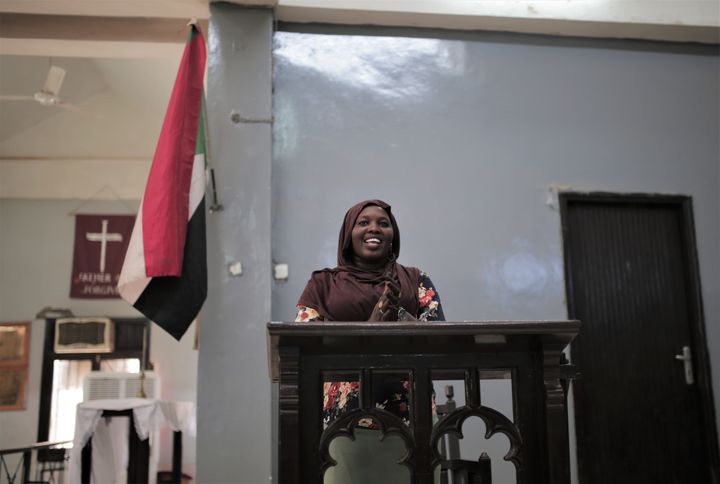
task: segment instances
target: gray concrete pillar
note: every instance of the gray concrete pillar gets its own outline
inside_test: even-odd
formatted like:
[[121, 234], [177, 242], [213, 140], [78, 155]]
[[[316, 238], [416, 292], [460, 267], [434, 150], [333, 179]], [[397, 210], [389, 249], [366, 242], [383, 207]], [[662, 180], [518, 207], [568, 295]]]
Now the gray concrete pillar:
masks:
[[[270, 122], [246, 123], [243, 118], [270, 119], [272, 114], [272, 41], [273, 17], [270, 9], [248, 9], [216, 2], [212, 6], [208, 47], [207, 107], [210, 157], [215, 170], [219, 199], [225, 210], [208, 215], [208, 259], [209, 285], [208, 298], [201, 313], [198, 388], [197, 483], [267, 483], [270, 476], [271, 449], [270, 386], [267, 370], [265, 325], [271, 316], [271, 161], [272, 135]], [[236, 261], [242, 264], [242, 275], [232, 276], [227, 268]]]

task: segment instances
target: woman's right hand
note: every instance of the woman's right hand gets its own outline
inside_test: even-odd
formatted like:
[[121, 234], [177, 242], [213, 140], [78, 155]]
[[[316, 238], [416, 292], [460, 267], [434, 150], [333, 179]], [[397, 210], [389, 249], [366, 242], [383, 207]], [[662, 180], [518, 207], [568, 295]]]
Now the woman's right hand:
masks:
[[393, 279], [388, 279], [385, 283], [385, 287], [382, 294], [375, 305], [368, 321], [397, 321], [399, 307], [398, 307], [400, 291], [399, 286]]

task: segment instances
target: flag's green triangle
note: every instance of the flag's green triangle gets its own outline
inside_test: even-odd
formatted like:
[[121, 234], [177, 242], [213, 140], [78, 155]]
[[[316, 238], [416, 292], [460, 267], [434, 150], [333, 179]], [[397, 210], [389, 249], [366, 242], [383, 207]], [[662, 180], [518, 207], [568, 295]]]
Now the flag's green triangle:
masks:
[[197, 34], [198, 36], [199, 31], [196, 25], [194, 23], [190, 25], [190, 30], [186, 43], [190, 43]]
[[204, 110], [201, 101], [201, 107], [200, 112], [198, 116], [198, 128], [195, 152], [196, 155], [201, 154], [205, 155], [206, 154], [205, 150], [206, 146], [205, 140], [204, 115]]

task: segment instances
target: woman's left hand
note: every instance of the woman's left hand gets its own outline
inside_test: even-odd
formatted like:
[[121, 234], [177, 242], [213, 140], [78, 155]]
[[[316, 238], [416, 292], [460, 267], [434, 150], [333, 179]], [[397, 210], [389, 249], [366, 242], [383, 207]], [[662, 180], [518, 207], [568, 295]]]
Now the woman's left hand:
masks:
[[382, 294], [375, 305], [368, 321], [397, 321], [399, 294], [399, 286], [394, 280], [390, 279], [385, 282], [385, 287]]

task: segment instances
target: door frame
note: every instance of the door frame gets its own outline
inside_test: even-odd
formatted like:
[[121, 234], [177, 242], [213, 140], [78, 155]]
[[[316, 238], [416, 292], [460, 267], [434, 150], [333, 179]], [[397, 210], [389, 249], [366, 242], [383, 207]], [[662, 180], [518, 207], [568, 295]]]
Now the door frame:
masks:
[[[56, 318], [45, 318], [45, 333], [43, 347], [43, 357], [41, 371], [41, 379], [39, 397], [40, 401], [38, 415], [37, 442], [43, 442], [49, 440], [49, 432], [51, 413], [54, 367], [54, 360], [90, 360], [92, 364], [92, 371], [100, 371], [100, 361], [104, 359], [127, 358], [136, 358], [145, 361], [145, 370], [153, 370], [153, 365], [150, 358], [151, 323], [147, 318], [109, 317], [115, 322], [113, 338], [115, 342], [124, 341], [125, 348], [117, 349], [110, 353], [55, 353], [54, 349]], [[143, 346], [142, 336], [134, 341], [126, 336], [127, 329], [132, 326], [142, 326], [147, 333], [147, 340]]]
[[[714, 484], [720, 484], [720, 457], [718, 453], [718, 441], [709, 355], [707, 345], [698, 258], [695, 233], [692, 200], [691, 196], [636, 193], [584, 192], [563, 191], [558, 194], [561, 222], [565, 283], [568, 319], [577, 319], [572, 278], [572, 257], [565, 249], [570, 230], [568, 223], [569, 205], [574, 202], [610, 203], [625, 203], [672, 206], [679, 209], [681, 216], [681, 237], [682, 249], [686, 258], [686, 271], [685, 275], [689, 308], [691, 346], [695, 362], [693, 369], [699, 394], [702, 423], [705, 429], [704, 441], [711, 478]], [[578, 479], [582, 482], [584, 458], [581, 445], [583, 432], [582, 424], [585, 411], [584, 404], [577, 389], [582, 389], [582, 373], [579, 380], [572, 382], [576, 389], [574, 393], [574, 402], [578, 472]], [[577, 362], [578, 349], [571, 344], [571, 358]]]

